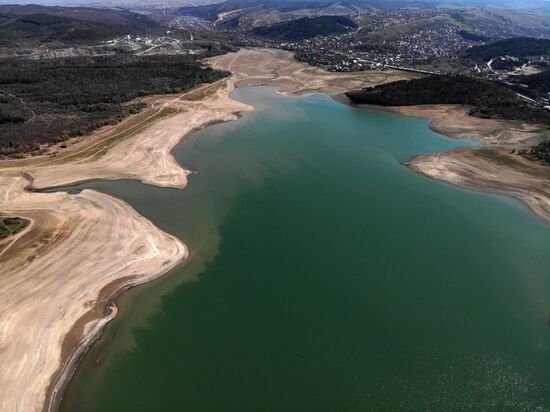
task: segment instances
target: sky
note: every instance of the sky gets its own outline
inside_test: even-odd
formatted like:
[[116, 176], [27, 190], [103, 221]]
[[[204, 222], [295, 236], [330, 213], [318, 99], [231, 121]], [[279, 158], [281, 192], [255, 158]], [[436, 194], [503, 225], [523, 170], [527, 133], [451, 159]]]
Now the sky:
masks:
[[[0, 4], [41, 4], [46, 5], [85, 6], [107, 7], [112, 6], [163, 6], [167, 7], [197, 5], [203, 4], [218, 3], [224, 0], [0, 0]], [[438, 3], [443, 3], [451, 5], [462, 4], [460, 5], [468, 4], [479, 7], [489, 6], [487, 5], [506, 7], [510, 7], [516, 9], [533, 9], [550, 11], [550, 0], [448, 0], [422, 0]]]

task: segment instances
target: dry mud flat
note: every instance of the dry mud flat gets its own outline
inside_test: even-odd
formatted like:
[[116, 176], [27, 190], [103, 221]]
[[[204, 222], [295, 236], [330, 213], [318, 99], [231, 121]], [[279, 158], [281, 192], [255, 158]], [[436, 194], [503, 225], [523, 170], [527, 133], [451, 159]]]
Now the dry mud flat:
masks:
[[520, 122], [477, 118], [468, 115], [468, 109], [464, 107], [440, 105], [442, 106], [416, 106], [395, 108], [391, 110], [399, 114], [422, 116], [430, 119], [430, 127], [435, 131], [456, 138], [473, 138], [479, 140], [486, 146], [478, 148], [467, 148], [416, 157], [407, 164], [410, 168], [426, 176], [459, 185], [467, 188], [512, 196], [526, 203], [534, 213], [546, 220], [550, 220], [550, 167], [528, 159], [517, 153], [516, 147], [524, 147], [537, 142], [548, 136], [548, 127]]
[[420, 106], [406, 106], [387, 108], [386, 110], [395, 113], [430, 118], [430, 129], [453, 138], [471, 138], [476, 139], [487, 145], [508, 145], [523, 144], [540, 140], [540, 133], [546, 133], [546, 128], [541, 125], [535, 125], [523, 122], [492, 119], [486, 119], [470, 116], [468, 107], [453, 105], [424, 105]]
[[[0, 409], [30, 411], [41, 409], [44, 393], [61, 362], [61, 344], [70, 333], [77, 320], [81, 318], [95, 305], [102, 304], [97, 299], [104, 286], [123, 277], [128, 282], [142, 282], [153, 279], [169, 270], [187, 256], [187, 249], [180, 240], [159, 230], [150, 222], [139, 215], [126, 203], [96, 191], [86, 190], [75, 196], [65, 193], [35, 193], [24, 191], [24, 186], [30, 183], [23, 177], [11, 179], [9, 190], [5, 190], [5, 177], [2, 177], [2, 209], [12, 214], [25, 217], [32, 222], [28, 231], [12, 246], [3, 250], [0, 281], [1, 309], [0, 336], [1, 340]], [[85, 335], [100, 321], [101, 317], [82, 325], [81, 333]]]
[[430, 177], [468, 188], [513, 196], [527, 204], [535, 213], [546, 220], [550, 220], [550, 167], [541, 165], [528, 160], [522, 156], [515, 154], [513, 150], [501, 148], [481, 148], [479, 149], [461, 149], [440, 153], [424, 155], [415, 158], [408, 165], [411, 169]]
[[[189, 251], [182, 241], [161, 231], [122, 201], [92, 190], [85, 190], [78, 194], [28, 192], [25, 187], [41, 188], [64, 185], [87, 180], [130, 178], [157, 185], [184, 188], [187, 174], [177, 163], [170, 152], [186, 134], [211, 122], [232, 120], [237, 112], [251, 109], [228, 98], [227, 93], [221, 93], [215, 104], [207, 105], [184, 101], [183, 97], [161, 103], [162, 109], [152, 109], [151, 117], [160, 110], [171, 108], [170, 115], [150, 124], [142, 131], [130, 120], [128, 127], [139, 130], [133, 135], [122, 134], [103, 141], [105, 136], [97, 137], [101, 144], [88, 146], [76, 144], [66, 153], [59, 157], [10, 162], [0, 172], [0, 209], [5, 213], [26, 218], [31, 221], [30, 227], [13, 242], [8, 240], [1, 245], [0, 288], [0, 410], [39, 410], [43, 408], [48, 387], [51, 394], [58, 394], [60, 377], [70, 377], [74, 363], [72, 355], [99, 333], [106, 320], [112, 317], [114, 308], [105, 308], [110, 296], [129, 286], [149, 281], [167, 272], [185, 259]], [[106, 285], [112, 285], [110, 293], [100, 296]], [[228, 87], [220, 84], [220, 89]]]
[[324, 92], [330, 94], [340, 93], [354, 89], [418, 77], [414, 74], [395, 70], [388, 70], [381, 72], [360, 72], [342, 73], [328, 72], [319, 68], [306, 66], [305, 64], [295, 61], [290, 53], [282, 50], [268, 49], [256, 49], [254, 50], [242, 50], [236, 53], [231, 53], [209, 59], [208, 62], [212, 67], [232, 72], [236, 86], [251, 85], [261, 85], [276, 86], [283, 92], [287, 94], [298, 94], [310, 92]]
[[285, 93], [301, 93], [309, 91], [339, 92], [369, 84], [375, 84], [407, 78], [408, 74], [397, 72], [336, 74], [309, 67], [294, 61], [291, 53], [266, 50], [244, 50], [209, 60], [213, 66], [232, 71], [234, 76], [180, 95], [155, 96], [144, 99], [151, 108], [112, 127], [102, 129], [58, 152], [42, 157], [0, 162], [0, 212], [27, 219], [31, 222], [23, 232], [0, 242], [0, 411], [50, 410], [55, 407], [80, 355], [116, 313], [111, 299], [126, 288], [149, 281], [167, 272], [188, 257], [188, 250], [181, 240], [161, 231], [121, 200], [92, 190], [85, 190], [78, 194], [32, 192], [27, 189], [62, 186], [95, 179], [134, 179], [161, 186], [182, 188], [186, 186], [188, 172], [179, 166], [172, 155], [174, 148], [189, 134], [212, 123], [232, 120], [251, 107], [231, 99], [229, 94], [237, 84], [261, 84], [279, 86]]

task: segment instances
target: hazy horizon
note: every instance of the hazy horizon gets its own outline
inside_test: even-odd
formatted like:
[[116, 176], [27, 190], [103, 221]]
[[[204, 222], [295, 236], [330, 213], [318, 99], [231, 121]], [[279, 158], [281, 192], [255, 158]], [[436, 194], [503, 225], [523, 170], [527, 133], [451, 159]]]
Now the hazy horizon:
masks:
[[[122, 6], [125, 7], [169, 7], [202, 5], [220, 3], [228, 0], [94, 0], [90, 1], [82, 0], [0, 0], [0, 5], [27, 5], [64, 6], [112, 7]], [[454, 7], [458, 6], [493, 7], [502, 7], [527, 10], [542, 10], [546, 9], [550, 12], [550, 0], [465, 0], [455, 1], [431, 0], [356, 0], [357, 3], [409, 3], [413, 4], [428, 3], [437, 3], [442, 6], [446, 5]], [[287, 1], [297, 2], [294, 0], [277, 0], [282, 2]], [[338, 0], [333, 1], [337, 4]], [[305, 2], [308, 0], [300, 0]]]

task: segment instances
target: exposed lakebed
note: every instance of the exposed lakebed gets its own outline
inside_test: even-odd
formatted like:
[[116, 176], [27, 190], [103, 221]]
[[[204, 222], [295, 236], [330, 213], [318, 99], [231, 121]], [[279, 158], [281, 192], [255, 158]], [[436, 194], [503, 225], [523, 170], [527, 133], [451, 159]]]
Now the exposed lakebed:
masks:
[[122, 312], [85, 358], [69, 388], [64, 405], [66, 411], [214, 411], [455, 410], [530, 411], [550, 406], [550, 226], [513, 199], [468, 191], [420, 176], [401, 165], [413, 156], [473, 144], [446, 138], [429, 130], [427, 120], [384, 113], [364, 112], [338, 103], [321, 94], [286, 98], [263, 86], [237, 89], [232, 96], [257, 108], [237, 121], [213, 126], [194, 134], [175, 154], [181, 165], [195, 171], [186, 190], [160, 188], [133, 181], [91, 182], [73, 188], [94, 188], [122, 198], [161, 228], [184, 239], [192, 252], [189, 262], [153, 284], [130, 291], [118, 300]]

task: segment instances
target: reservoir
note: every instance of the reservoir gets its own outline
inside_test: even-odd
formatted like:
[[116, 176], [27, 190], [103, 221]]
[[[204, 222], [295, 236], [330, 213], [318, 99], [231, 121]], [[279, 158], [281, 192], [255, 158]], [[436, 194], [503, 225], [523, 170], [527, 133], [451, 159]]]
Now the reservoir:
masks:
[[402, 164], [415, 155], [453, 149], [474, 142], [452, 140], [431, 131], [426, 119], [357, 110], [319, 94], [285, 97], [266, 87], [237, 88], [233, 97], [257, 108], [236, 121], [212, 126], [194, 134], [175, 153], [180, 164], [193, 171], [186, 190], [153, 187], [134, 181], [90, 182], [71, 189], [93, 188], [123, 199], [162, 229], [185, 240], [192, 252], [189, 261], [161, 279], [126, 293], [118, 300], [121, 312], [84, 359], [67, 391], [63, 407], [65, 411], [389, 411], [434, 410], [539, 411], [550, 409], [550, 226], [517, 201], [506, 197], [468, 191], [415, 174]]

